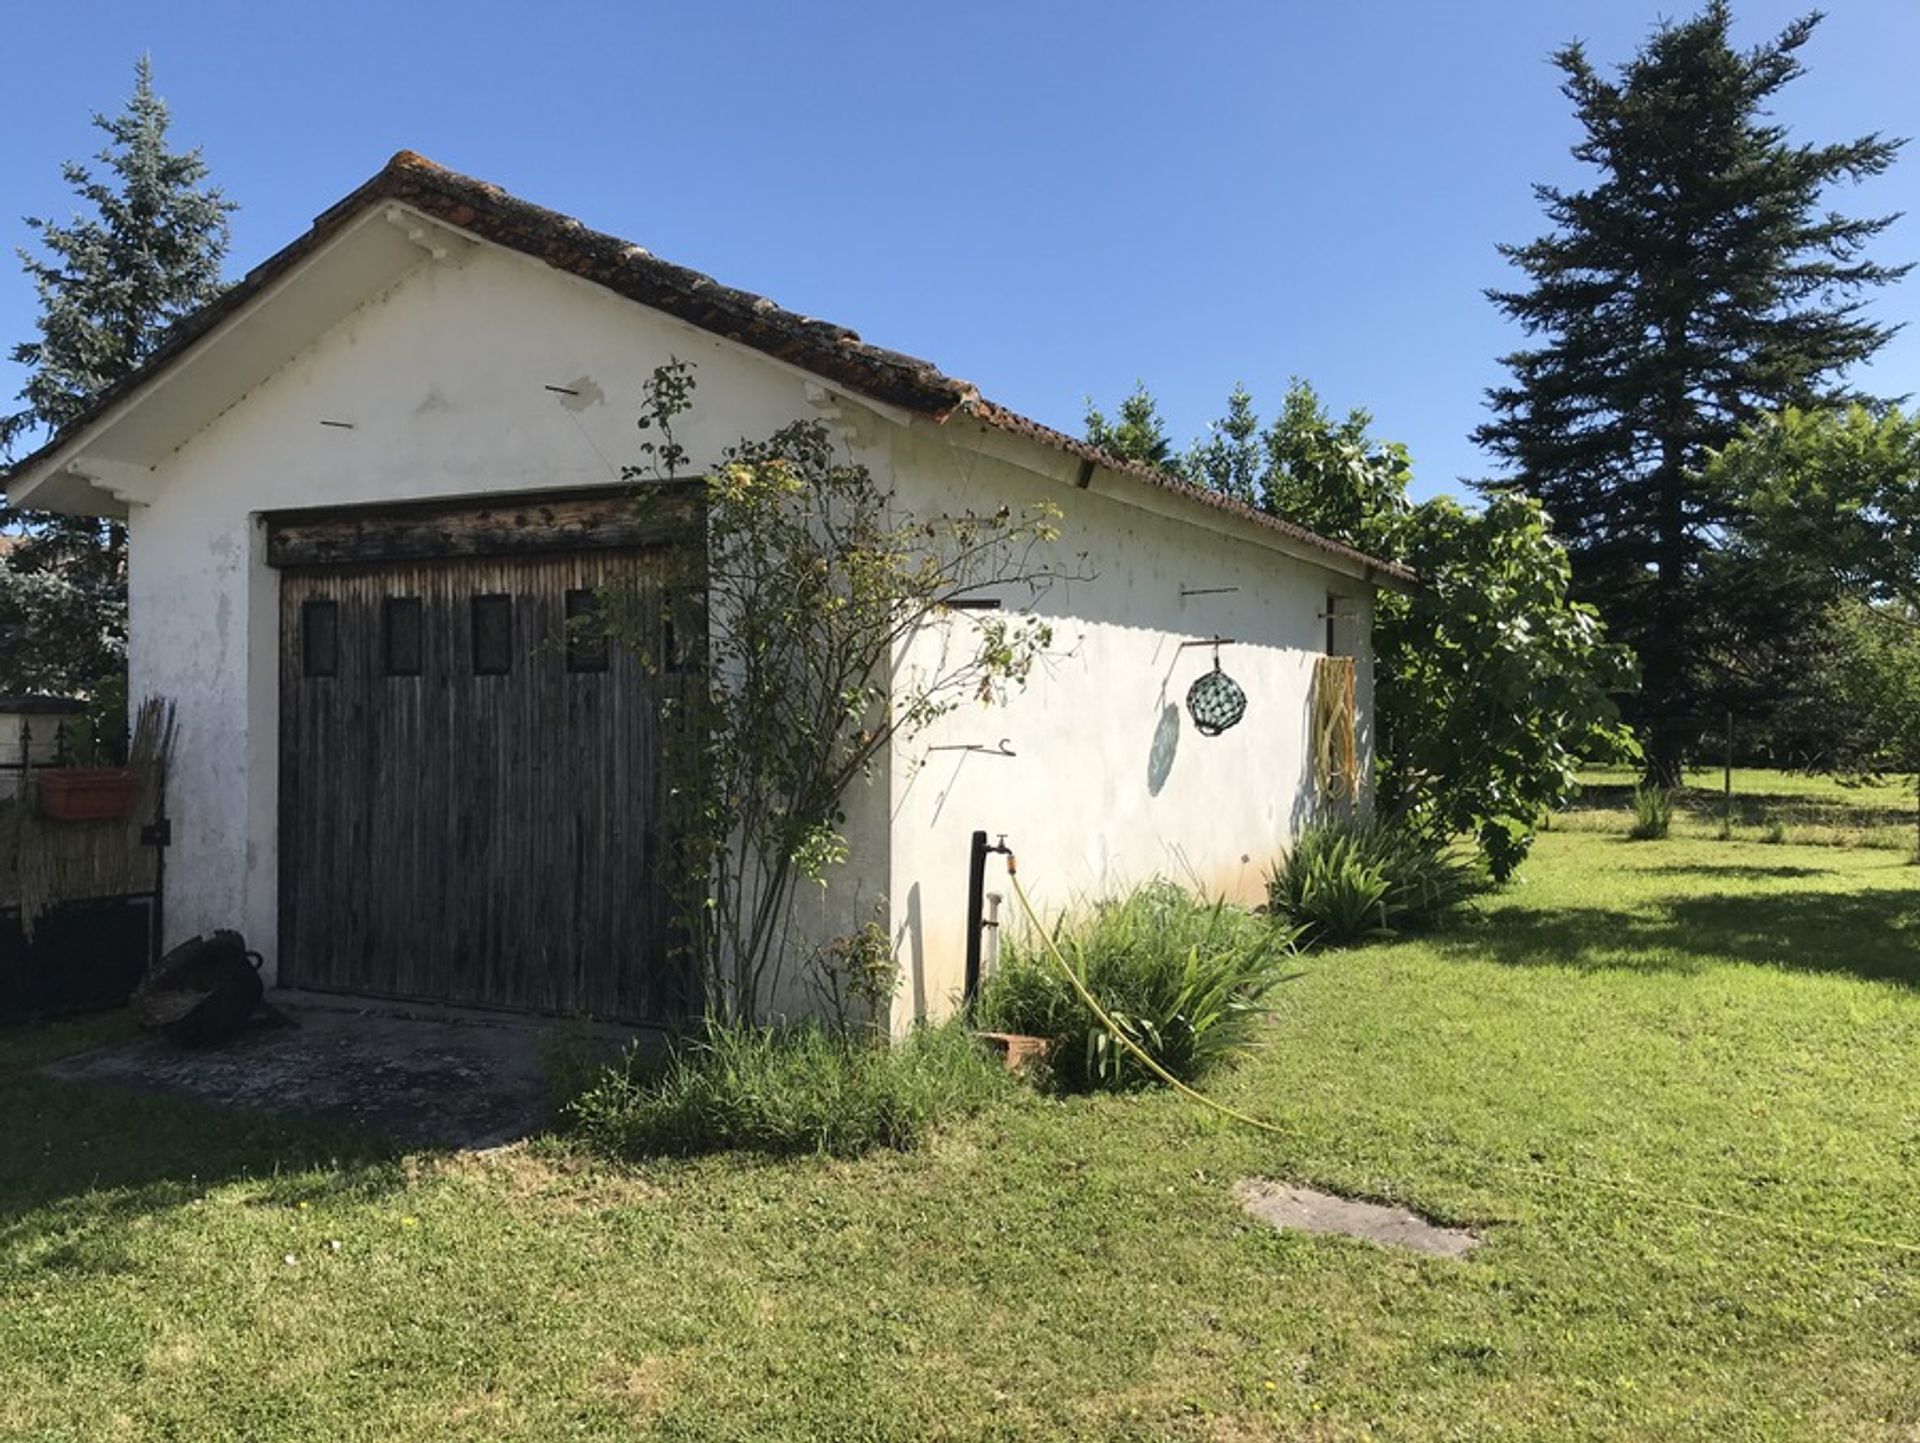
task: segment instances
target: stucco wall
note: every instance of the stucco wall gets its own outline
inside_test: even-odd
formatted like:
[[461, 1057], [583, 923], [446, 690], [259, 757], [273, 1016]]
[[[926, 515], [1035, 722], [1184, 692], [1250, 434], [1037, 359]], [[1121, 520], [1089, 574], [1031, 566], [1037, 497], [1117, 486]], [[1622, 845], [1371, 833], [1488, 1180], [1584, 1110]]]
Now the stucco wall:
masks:
[[[797, 372], [518, 256], [481, 247], [455, 262], [425, 263], [335, 327], [173, 454], [156, 472], [153, 503], [135, 508], [129, 522], [132, 693], [172, 695], [179, 704], [179, 747], [169, 799], [176, 841], [168, 860], [168, 942], [215, 927], [239, 926], [274, 968], [276, 901], [278, 575], [264, 563], [263, 511], [616, 483], [620, 464], [638, 460], [640, 389], [654, 367], [674, 356], [696, 364], [696, 410], [680, 429], [695, 462], [712, 459], [724, 445], [817, 412], [818, 390]], [[885, 876], [885, 772], [850, 807], [855, 864], [863, 874]], [[852, 903], [814, 890], [802, 898], [802, 926], [826, 936], [849, 929]]]
[[[879, 908], [898, 938], [907, 976], [896, 1018], [944, 1013], [961, 986], [968, 835], [976, 828], [1009, 834], [1031, 888], [1049, 909], [1087, 901], [1159, 874], [1247, 900], [1311, 804], [1306, 735], [1309, 675], [1324, 642], [1327, 591], [1353, 598], [1357, 613], [1341, 622], [1341, 649], [1363, 653], [1370, 622], [1365, 587], [1252, 541], [1241, 522], [1196, 526], [982, 453], [927, 422], [898, 426], [855, 404], [836, 404], [800, 372], [515, 256], [480, 247], [452, 260], [426, 263], [338, 324], [163, 462], [129, 523], [133, 694], [166, 694], [179, 702], [179, 748], [169, 801], [176, 842], [168, 860], [168, 940], [237, 924], [275, 966], [279, 576], [264, 563], [264, 511], [617, 483], [619, 465], [638, 458], [641, 386], [654, 367], [673, 356], [696, 363], [696, 409], [681, 430], [696, 465], [743, 436], [761, 436], [800, 416], [824, 415], [915, 511], [990, 508], [1045, 497], [1062, 508], [1060, 560], [1084, 554], [1093, 579], [1059, 584], [1040, 604], [1055, 626], [1054, 651], [1024, 693], [1003, 709], [965, 708], [896, 750], [847, 800], [851, 858], [830, 889], [801, 888], [798, 933], [820, 940], [849, 931]], [[1218, 634], [1236, 638], [1221, 659], [1250, 695], [1248, 720], [1219, 739], [1200, 738], [1183, 710], [1186, 690], [1213, 658], [1178, 641]], [[928, 750], [941, 744], [994, 743], [1007, 738], [1015, 758]], [[781, 1002], [797, 1010], [807, 999], [795, 977]], [[1370, 671], [1362, 655], [1361, 706], [1370, 715]], [[1239, 589], [1183, 598], [1182, 587]]]
[[[1061, 509], [1056, 560], [1094, 578], [1058, 583], [1037, 604], [1054, 628], [1051, 655], [1004, 707], [968, 706], [894, 749], [892, 902], [907, 979], [896, 1017], [943, 1014], [959, 994], [963, 975], [967, 866], [971, 832], [1005, 833], [1019, 859], [1022, 880], [1044, 913], [1080, 906], [1159, 876], [1249, 903], [1261, 899], [1266, 869], [1318, 804], [1309, 751], [1309, 690], [1315, 659], [1326, 651], [1326, 596], [1339, 593], [1354, 613], [1336, 620], [1336, 650], [1358, 657], [1357, 699], [1365, 747], [1371, 713], [1371, 595], [1361, 583], [1247, 540], [1146, 511], [1119, 499], [1065, 485], [1016, 465], [955, 451], [921, 431], [903, 433], [895, 466], [903, 501], [916, 509], [959, 511], [1046, 499]], [[1184, 705], [1188, 687], [1214, 664], [1212, 648], [1179, 646], [1180, 641], [1228, 637], [1220, 663], [1248, 694], [1248, 712], [1240, 725], [1212, 739], [1197, 733]], [[1018, 925], [1001, 858], [989, 858], [987, 890], [1007, 894], [1002, 918]], [[1006, 739], [1014, 758], [931, 749]], [[914, 648], [922, 657], [942, 643], [926, 636]], [[1185, 597], [1182, 590], [1238, 588]]]

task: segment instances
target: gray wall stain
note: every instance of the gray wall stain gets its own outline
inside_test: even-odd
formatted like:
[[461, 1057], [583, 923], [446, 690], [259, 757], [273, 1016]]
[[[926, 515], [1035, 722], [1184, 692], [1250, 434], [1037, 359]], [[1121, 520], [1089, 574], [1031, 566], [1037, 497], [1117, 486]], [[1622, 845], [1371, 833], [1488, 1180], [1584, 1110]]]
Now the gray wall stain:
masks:
[[604, 404], [605, 396], [602, 388], [589, 376], [583, 375], [566, 383], [563, 390], [556, 394], [562, 406], [572, 412], [581, 412], [592, 406]]

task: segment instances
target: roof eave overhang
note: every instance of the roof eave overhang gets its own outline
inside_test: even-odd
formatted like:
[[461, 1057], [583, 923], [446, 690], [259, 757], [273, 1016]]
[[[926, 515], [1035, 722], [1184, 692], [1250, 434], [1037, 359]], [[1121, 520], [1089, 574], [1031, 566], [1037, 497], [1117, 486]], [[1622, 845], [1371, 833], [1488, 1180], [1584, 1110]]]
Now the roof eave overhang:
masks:
[[1056, 483], [1103, 496], [1202, 530], [1244, 541], [1374, 587], [1410, 595], [1420, 587], [1414, 572], [1376, 558], [1234, 501], [1103, 455], [1095, 448], [1052, 433], [986, 402], [978, 411], [961, 411], [939, 422], [944, 432], [977, 452], [1026, 469]]
[[460, 232], [399, 204], [376, 202], [285, 263], [277, 256], [239, 284], [240, 301], [172, 350], [164, 344], [154, 362], [75, 428], [16, 465], [4, 478], [7, 497], [14, 506], [73, 514], [124, 517], [130, 506], [150, 499], [155, 467], [349, 313], [423, 263], [457, 257], [476, 244]]
[[105, 392], [92, 412], [6, 473], [5, 487], [12, 504], [114, 517], [152, 496], [154, 467], [324, 331], [416, 266], [457, 257], [483, 242], [511, 250], [805, 372], [891, 417], [941, 425], [958, 421], [978, 445], [993, 433], [999, 446], [1042, 475], [1065, 471], [1072, 485], [1091, 486], [1188, 522], [1249, 540], [1376, 586], [1409, 592], [1419, 585], [1413, 573], [1298, 526], [1117, 457], [982, 399], [975, 388], [914, 357], [870, 345], [852, 331], [791, 312], [492, 187], [401, 151], [382, 171], [319, 216], [312, 227], [179, 327], [139, 371]]

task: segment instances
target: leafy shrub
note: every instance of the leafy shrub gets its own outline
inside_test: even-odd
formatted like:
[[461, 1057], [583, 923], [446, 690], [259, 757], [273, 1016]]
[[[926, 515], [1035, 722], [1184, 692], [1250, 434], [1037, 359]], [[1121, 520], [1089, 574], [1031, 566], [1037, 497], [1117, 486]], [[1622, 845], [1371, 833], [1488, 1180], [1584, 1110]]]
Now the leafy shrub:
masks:
[[627, 1048], [610, 1037], [560, 1023], [542, 1030], [536, 1038], [536, 1057], [545, 1082], [550, 1111], [563, 1118], [575, 1100], [600, 1085], [611, 1068], [626, 1068]]
[[563, 1115], [578, 1137], [600, 1150], [626, 1158], [739, 1149], [774, 1154], [822, 1153], [849, 1157], [879, 1148], [912, 1149], [940, 1123], [976, 1112], [1009, 1086], [1004, 1071], [959, 1024], [919, 1028], [889, 1047], [839, 1036], [814, 1023], [777, 1028], [717, 1024], [654, 1061], [632, 1052], [569, 1105]]
[[1473, 889], [1471, 870], [1442, 842], [1397, 821], [1331, 821], [1306, 828], [1269, 877], [1269, 910], [1300, 927], [1302, 940], [1311, 945], [1339, 946], [1427, 924], [1466, 898]]
[[1534, 829], [1521, 819], [1510, 817], [1494, 817], [1483, 822], [1478, 831], [1479, 847], [1492, 881], [1497, 885], [1506, 884], [1529, 854], [1534, 838]]
[[[1052, 940], [1103, 1008], [1137, 1045], [1176, 1078], [1190, 1082], [1252, 1041], [1267, 993], [1279, 981], [1294, 932], [1221, 902], [1204, 903], [1172, 883], [1155, 882], [1054, 927]], [[975, 1016], [986, 1027], [1050, 1038], [1049, 1072], [1055, 1084], [1067, 1090], [1128, 1089], [1152, 1083], [1153, 1076], [1086, 1006], [1064, 977], [1042, 938], [1013, 938], [1004, 949], [1001, 964], [982, 990]]]
[[901, 968], [892, 943], [882, 922], [869, 921], [852, 933], [832, 939], [818, 950], [813, 960], [811, 983], [833, 1020], [834, 1030], [844, 1037], [863, 1036], [882, 1043], [889, 1034], [891, 1005], [901, 982]]
[[1667, 837], [1670, 829], [1673, 807], [1673, 789], [1656, 786], [1642, 785], [1634, 787], [1632, 801], [1635, 820], [1628, 833], [1629, 837], [1636, 840], [1653, 840]]

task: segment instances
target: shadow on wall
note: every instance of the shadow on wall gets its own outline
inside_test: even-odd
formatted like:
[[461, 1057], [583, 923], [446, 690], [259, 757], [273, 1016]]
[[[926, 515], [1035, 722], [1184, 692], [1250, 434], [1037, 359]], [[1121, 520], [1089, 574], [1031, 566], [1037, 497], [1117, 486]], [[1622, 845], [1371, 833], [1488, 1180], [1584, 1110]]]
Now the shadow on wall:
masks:
[[[1066, 567], [1083, 561], [1092, 574], [1059, 581], [1030, 598], [1020, 594], [1003, 599], [1055, 625], [1057, 644], [1074, 636], [1076, 622], [1145, 633], [1156, 643], [1134, 673], [1099, 676], [1100, 708], [1111, 715], [1141, 715], [1131, 708], [1147, 702], [1153, 717], [1144, 771], [1148, 796], [1159, 797], [1170, 785], [1187, 722], [1181, 715], [1188, 686], [1204, 670], [1208, 637], [1317, 656], [1326, 644], [1323, 612], [1326, 578], [1312, 563], [1284, 561], [1253, 542], [1208, 535], [1172, 518], [1143, 517], [1131, 505], [1097, 493], [1077, 492], [1058, 523], [1063, 537], [1054, 560]], [[1235, 735], [1266, 731], [1293, 696], [1273, 694], [1264, 677], [1250, 692], [1247, 716]], [[1054, 500], [1054, 488], [1015, 477], [1007, 489], [992, 493], [994, 504]], [[1053, 762], [1032, 738], [1012, 736], [1011, 751], [1044, 767]], [[916, 773], [896, 801], [896, 813], [905, 809], [907, 793], [927, 783]], [[967, 499], [980, 483], [978, 477], [960, 475], [958, 495]], [[1186, 592], [1182, 574], [1210, 582], [1207, 593]], [[945, 453], [922, 457], [935, 475], [949, 463]], [[936, 820], [958, 775], [948, 776], [935, 812]], [[1030, 685], [1044, 687], [1047, 662]], [[1093, 549], [1085, 559], [1073, 554], [1084, 543]], [[1077, 642], [1054, 656], [1071, 656], [1079, 647]], [[1226, 653], [1226, 670], [1234, 672], [1233, 652]]]
[[1315, 715], [1318, 681], [1311, 679], [1301, 700], [1303, 749], [1302, 770], [1303, 784], [1296, 793], [1289, 820], [1290, 838], [1297, 839], [1306, 828], [1328, 822], [1350, 819], [1354, 812], [1354, 802], [1349, 798], [1329, 795], [1321, 781], [1315, 753]]
[[[1315, 753], [1315, 715], [1320, 679], [1313, 673], [1300, 702], [1298, 733], [1302, 741], [1297, 774], [1303, 782], [1292, 798], [1285, 835], [1273, 840], [1282, 849], [1305, 828], [1321, 822], [1354, 818], [1362, 804], [1353, 796], [1328, 795], [1318, 778]], [[1148, 795], [1158, 797], [1170, 778], [1183, 734], [1182, 705], [1168, 698], [1168, 688], [1187, 649], [1176, 646], [1172, 662], [1161, 679], [1156, 720], [1148, 748], [1146, 774]], [[1372, 756], [1372, 715], [1368, 710], [1357, 719], [1354, 753], [1362, 759]], [[1286, 704], [1285, 697], [1275, 697], [1269, 703]], [[1220, 667], [1219, 651], [1216, 646], [1214, 665]]]
[[895, 938], [896, 956], [901, 943], [905, 942], [908, 953], [907, 971], [912, 1000], [912, 1015], [916, 1020], [928, 1017], [928, 1001], [920, 883], [916, 881], [910, 888], [907, 895], [902, 935]]
[[[1299, 764], [1303, 785], [1296, 791], [1289, 809], [1286, 834], [1273, 839], [1272, 855], [1264, 859], [1243, 855], [1242, 862], [1258, 862], [1264, 878], [1305, 828], [1322, 822], [1351, 819], [1356, 813], [1356, 804], [1351, 798], [1327, 796], [1317, 779], [1313, 753], [1312, 732], [1313, 695], [1310, 688], [1301, 703], [1303, 751]], [[1171, 776], [1184, 730], [1181, 705], [1166, 699], [1166, 686], [1163, 678], [1160, 707], [1148, 747], [1146, 766], [1148, 795], [1159, 797]], [[1189, 869], [1188, 883], [1203, 892], [1207, 890], [1208, 879]]]
[[[1031, 598], [1011, 588], [1001, 600], [1050, 622], [1056, 643], [1030, 679], [1030, 692], [1051, 687], [1058, 665], [1066, 689], [1055, 703], [994, 720], [991, 730], [943, 731], [942, 741], [990, 743], [1004, 729], [1015, 762], [961, 751], [949, 763], [918, 745], [907, 749], [891, 812], [928, 829], [914, 859], [939, 878], [905, 919], [898, 942], [914, 976], [905, 997], [922, 1013], [966, 931], [950, 886], [964, 874], [967, 829], [1010, 830], [1037, 878], [1069, 877], [1080, 896], [1142, 869], [1182, 868], [1182, 881], [1251, 901], [1263, 892], [1264, 873], [1320, 805], [1312, 780], [1307, 679], [1327, 640], [1324, 607], [1331, 578], [1312, 562], [1287, 560], [1254, 541], [1219, 535], [1094, 492], [1075, 491], [1064, 499], [1057, 562], [1070, 567], [1083, 547], [1086, 577], [1061, 581]], [[1189, 687], [1211, 667], [1216, 645], [1225, 670], [1247, 690], [1246, 718], [1221, 740], [1202, 738], [1184, 710]], [[1010, 467], [954, 470], [941, 504], [1021, 504], [1062, 494]], [[948, 479], [951, 457], [930, 449], [899, 460], [929, 481]], [[1049, 806], [1047, 790], [1070, 776], [1081, 793]], [[1291, 653], [1283, 659], [1246, 654], [1270, 649]]]
[[1178, 750], [1182, 727], [1179, 707], [1168, 702], [1162, 708], [1150, 742], [1147, 765], [1147, 784], [1149, 795], [1159, 796], [1171, 773]]

